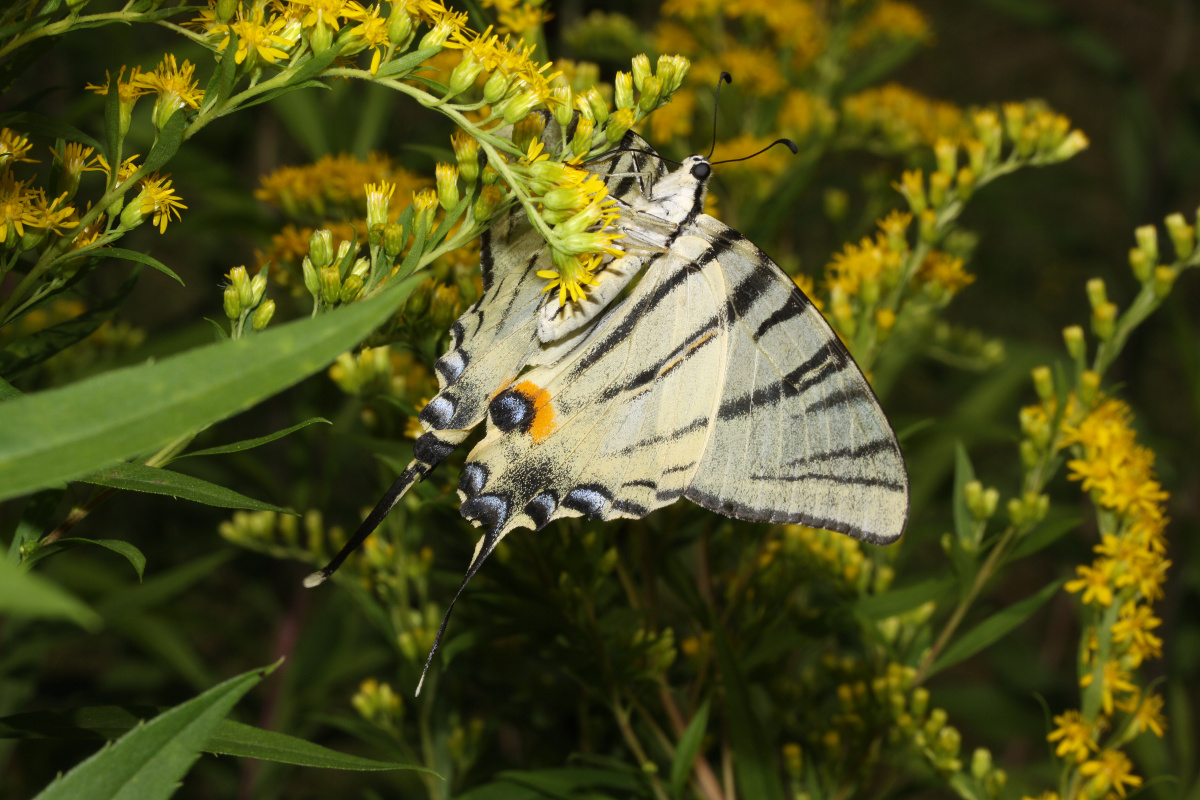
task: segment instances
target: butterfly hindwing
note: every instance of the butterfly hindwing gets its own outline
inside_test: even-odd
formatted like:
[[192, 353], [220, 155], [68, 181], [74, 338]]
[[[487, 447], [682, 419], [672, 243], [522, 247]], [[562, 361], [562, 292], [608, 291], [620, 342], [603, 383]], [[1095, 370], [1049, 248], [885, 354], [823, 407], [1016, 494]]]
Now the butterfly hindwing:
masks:
[[847, 350], [814, 306], [776, 264], [736, 231], [704, 214], [695, 221], [698, 232], [710, 242], [723, 284], [728, 365], [714, 416], [713, 433], [686, 496], [706, 508], [750, 521], [797, 522], [847, 533], [870, 542], [889, 543], [900, 536], [908, 514], [908, 481], [901, 453], [890, 426], [869, 385]]

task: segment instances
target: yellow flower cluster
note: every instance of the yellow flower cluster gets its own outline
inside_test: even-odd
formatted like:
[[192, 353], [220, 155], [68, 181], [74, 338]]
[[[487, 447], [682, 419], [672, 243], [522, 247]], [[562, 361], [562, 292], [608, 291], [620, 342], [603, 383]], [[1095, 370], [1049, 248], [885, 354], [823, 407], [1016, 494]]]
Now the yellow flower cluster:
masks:
[[894, 0], [883, 0], [876, 4], [850, 35], [849, 44], [852, 49], [861, 49], [872, 46], [882, 40], [908, 40], [919, 43], [928, 42], [932, 37], [929, 23], [924, 14], [911, 4]]
[[18, 180], [13, 169], [17, 163], [38, 163], [29, 154], [32, 146], [27, 137], [9, 128], [0, 128], [0, 245], [7, 249], [17, 247], [26, 251], [43, 243], [47, 234], [62, 235], [64, 231], [79, 226], [75, 208], [67, 203], [78, 185], [79, 176], [83, 171], [95, 169], [91, 149], [72, 143], [65, 150], [63, 172], [59, 187], [61, 193], [51, 199], [42, 188], [32, 186], [33, 179]]
[[844, 124], [842, 135], [850, 141], [890, 152], [905, 151], [920, 145], [932, 146], [941, 138], [958, 139], [967, 134], [969, 130], [963, 111], [952, 103], [934, 100], [896, 83], [890, 83], [883, 86], [871, 88], [845, 98], [842, 103], [841, 113]]
[[[1101, 542], [1094, 548], [1097, 556], [1091, 564], [1077, 566], [1077, 577], [1066, 584], [1066, 590], [1080, 595], [1084, 604], [1096, 611], [1085, 633], [1087, 644], [1081, 659], [1081, 687], [1094, 696], [1092, 716], [1071, 709], [1054, 718], [1055, 728], [1048, 736], [1057, 756], [1072, 764], [1078, 776], [1072, 786], [1084, 797], [1125, 796], [1127, 789], [1140, 786], [1143, 779], [1132, 772], [1132, 764], [1120, 748], [1146, 730], [1163, 736], [1162, 696], [1142, 691], [1133, 673], [1145, 660], [1162, 657], [1162, 639], [1154, 632], [1162, 623], [1153, 613], [1151, 604], [1162, 596], [1162, 586], [1170, 563], [1165, 557], [1165, 502], [1168, 497], [1153, 471], [1154, 453], [1137, 442], [1129, 406], [1114, 398], [1102, 399], [1079, 419], [1079, 399], [1071, 397], [1057, 446], [1071, 449], [1075, 457], [1068, 461], [1071, 480], [1079, 480], [1105, 514], [1101, 515]], [[1054, 400], [1046, 387], [1043, 404], [1022, 411], [1022, 426], [1036, 443], [1049, 439], [1048, 421], [1055, 416]], [[1086, 384], [1098, 383], [1095, 375]]]
[[368, 184], [386, 181], [396, 186], [402, 196], [432, 186], [432, 181], [395, 164], [386, 154], [372, 153], [362, 160], [348, 154], [328, 155], [309, 165], [281, 167], [262, 177], [254, 195], [257, 199], [277, 206], [290, 216], [300, 218], [311, 214], [323, 220], [339, 215], [357, 214], [365, 218]]

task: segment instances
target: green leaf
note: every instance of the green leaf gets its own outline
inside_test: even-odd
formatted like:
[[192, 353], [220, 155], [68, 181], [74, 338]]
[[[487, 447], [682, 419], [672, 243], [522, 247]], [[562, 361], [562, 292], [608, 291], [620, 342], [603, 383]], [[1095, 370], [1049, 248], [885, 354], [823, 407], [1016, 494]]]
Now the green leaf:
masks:
[[144, 174], [152, 173], [167, 163], [175, 154], [182, 143], [187, 126], [187, 114], [186, 107], [181, 107], [174, 112], [159, 132], [142, 168]]
[[420, 49], [382, 65], [377, 74], [378, 78], [389, 77], [404, 73], [415, 68], [428, 59], [437, 54], [443, 49], [441, 46]]
[[[285, 734], [267, 730], [225, 719], [200, 749], [211, 754], [244, 757], [308, 767], [362, 771], [380, 771], [406, 769], [437, 774], [417, 765], [370, 759], [343, 753]], [[0, 738], [18, 739], [101, 740], [118, 738], [157, 714], [156, 708], [137, 706], [101, 706], [80, 708], [61, 712], [32, 712], [0, 718]]]
[[0, 402], [19, 397], [20, 397], [24, 394], [7, 381], [0, 377]]
[[63, 551], [71, 549], [79, 545], [88, 544], [96, 545], [112, 551], [126, 558], [134, 568], [140, 582], [143, 577], [146, 561], [144, 554], [135, 546], [125, 541], [109, 539], [63, 538], [36, 548], [22, 562], [22, 566], [27, 569], [44, 559]]
[[706, 732], [709, 713], [709, 703], [706, 699], [687, 726], [679, 740], [671, 767], [670, 778], [670, 793], [673, 798], [681, 796], [696, 757], [700, 749]]
[[27, 573], [7, 560], [0, 560], [0, 616], [9, 616], [27, 618], [68, 619], [91, 631], [98, 630], [102, 624], [100, 616], [81, 601], [41, 575]]
[[229, 334], [221, 324], [211, 318], [205, 317], [204, 319], [212, 326], [215, 332], [215, 341], [219, 343], [231, 340]]
[[313, 417], [290, 427], [265, 436], [182, 454], [174, 460], [188, 457], [214, 455], [239, 452], [251, 449], [279, 439], [293, 432], [317, 423], [331, 424], [329, 420], [319, 417]]
[[0, 371], [7, 375], [16, 375], [29, 368], [37, 365], [86, 338], [112, 318], [136, 285], [140, 270], [136, 270], [124, 282], [116, 293], [81, 315], [44, 329], [16, 341], [0, 353]]
[[1007, 558], [1006, 563], [1010, 563], [1042, 550], [1066, 534], [1078, 528], [1084, 521], [1083, 517], [1069, 514], [1059, 518], [1048, 518], [1040, 523], [1030, 532], [1023, 537]]
[[854, 606], [857, 612], [868, 619], [874, 621], [886, 619], [912, 610], [928, 602], [937, 600], [952, 591], [958, 583], [957, 579], [952, 577], [930, 579], [919, 583], [892, 590], [880, 595], [866, 596], [859, 599]]
[[933, 665], [928, 674], [928, 677], [971, 656], [994, 643], [1019, 626], [1052, 597], [1061, 588], [1062, 580], [1051, 583], [1035, 594], [1006, 608], [985, 620], [971, 630], [955, 640], [942, 654]]
[[758, 719], [751, 704], [750, 693], [723, 631], [716, 626], [713, 639], [723, 686], [726, 694], [725, 708], [733, 754], [733, 761], [739, 796], [759, 800], [784, 800], [784, 790], [774, 762], [774, 751], [761, 720]]
[[326, 90], [331, 89], [328, 85], [322, 81], [313, 79], [298, 84], [285, 86], [265, 93], [261, 96], [248, 101], [240, 106], [238, 110], [242, 110], [277, 99], [292, 92], [302, 89], [315, 88]]
[[357, 344], [396, 310], [423, 277], [396, 283], [374, 297], [318, 317], [291, 322], [242, 339], [208, 345], [161, 361], [112, 371], [67, 386], [21, 397], [0, 404], [0, 500], [83, 476], [139, 454], [153, 450], [243, 410], [324, 368], [343, 352]]
[[58, 138], [81, 143], [103, 154], [104, 148], [98, 140], [74, 126], [58, 119], [27, 111], [0, 113], [0, 126], [17, 129], [33, 135], [50, 139]]
[[38, 796], [36, 800], [65, 800], [84, 797], [94, 800], [153, 800], [170, 797], [178, 787], [179, 781], [198, 757], [202, 748], [238, 700], [274, 668], [249, 671], [231, 679], [133, 729], [114, 744], [101, 750], [57, 780]]
[[161, 272], [175, 280], [181, 285], [185, 285], [181, 278], [173, 271], [161, 262], [143, 253], [122, 248], [106, 247], [95, 251], [93, 254], [99, 257], [109, 257], [132, 261], [149, 266]]
[[14, 565], [20, 564], [22, 559], [22, 550], [36, 547], [36, 543], [47, 533], [54, 514], [66, 492], [66, 486], [35, 493], [26, 503], [12, 537], [7, 558]]
[[[104, 110], [106, 155], [114, 176], [119, 167], [121, 147], [120, 128], [120, 107], [118, 81], [118, 75], [109, 73], [109, 81], [108, 90], [105, 96]], [[109, 182], [108, 187], [115, 184]], [[115, 178], [109, 178], [115, 182]]]
[[170, 496], [194, 501], [207, 505], [224, 508], [270, 511], [294, 515], [290, 510], [252, 499], [232, 490], [195, 477], [164, 469], [131, 462], [125, 462], [81, 478], [87, 483], [119, 489]]

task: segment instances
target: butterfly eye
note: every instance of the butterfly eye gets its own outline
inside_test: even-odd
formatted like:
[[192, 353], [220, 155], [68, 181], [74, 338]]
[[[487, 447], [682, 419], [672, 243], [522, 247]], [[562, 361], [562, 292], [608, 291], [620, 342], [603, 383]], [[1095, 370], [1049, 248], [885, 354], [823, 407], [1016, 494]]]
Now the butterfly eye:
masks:
[[698, 180], [706, 180], [709, 176], [711, 172], [711, 166], [707, 163], [701, 162], [694, 165], [691, 169], [691, 174]]

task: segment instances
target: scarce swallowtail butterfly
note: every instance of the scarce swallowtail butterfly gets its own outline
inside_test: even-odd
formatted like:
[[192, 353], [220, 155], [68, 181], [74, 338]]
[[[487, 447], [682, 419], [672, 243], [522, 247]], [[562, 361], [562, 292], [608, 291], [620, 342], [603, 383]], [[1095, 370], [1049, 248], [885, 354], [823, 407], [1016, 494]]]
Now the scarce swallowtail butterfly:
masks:
[[[908, 479], [897, 439], [863, 374], [812, 302], [770, 258], [738, 232], [702, 211], [711, 170], [709, 159], [695, 154], [671, 172], [645, 140], [630, 131], [609, 157], [593, 162], [620, 208], [623, 257], [606, 257], [583, 301], [562, 300], [536, 272], [551, 268], [551, 255], [519, 206], [484, 234], [481, 243], [482, 296], [450, 328], [451, 347], [435, 364], [441, 389], [419, 414], [424, 431], [414, 446], [414, 458], [336, 558], [304, 583], [317, 586], [375, 529], [413, 483], [423, 479], [486, 419], [486, 433], [465, 459], [458, 488], [462, 515], [485, 530], [438, 633], [439, 642], [456, 599], [501, 539], [516, 528], [540, 529], [556, 518], [586, 516], [595, 519], [640, 518], [681, 498], [736, 519], [770, 523], [798, 523], [842, 532], [872, 543], [891, 543], [901, 536], [908, 513]], [[548, 113], [543, 141], [548, 152], [558, 152], [565, 135]]]

